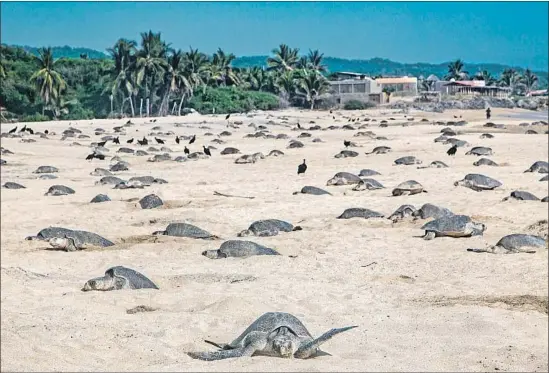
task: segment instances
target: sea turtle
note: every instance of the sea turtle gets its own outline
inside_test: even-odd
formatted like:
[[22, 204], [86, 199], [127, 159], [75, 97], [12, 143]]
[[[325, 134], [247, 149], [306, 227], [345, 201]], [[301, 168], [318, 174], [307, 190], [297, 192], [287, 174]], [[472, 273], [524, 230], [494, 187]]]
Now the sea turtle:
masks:
[[444, 135], [441, 135], [434, 139], [435, 144], [436, 143], [440, 142], [445, 143], [447, 141], [448, 137]]
[[481, 147], [473, 147], [472, 149], [465, 153], [465, 155], [471, 155], [484, 156], [488, 156], [493, 155], [493, 153], [492, 149], [488, 147], [484, 147], [480, 146]]
[[412, 195], [420, 193], [427, 193], [427, 192], [420, 183], [414, 180], [408, 180], [404, 182], [403, 182], [398, 185], [393, 189], [392, 194], [394, 196], [408, 195]]
[[149, 155], [149, 153], [143, 150], [137, 150], [135, 153], [136, 156], [145, 156]]
[[484, 175], [478, 174], [467, 174], [463, 179], [455, 182], [454, 185], [457, 186], [464, 186], [478, 192], [485, 190], [492, 190], [503, 185], [502, 183], [496, 180]]
[[548, 173], [549, 171], [549, 163], [545, 161], [537, 161], [531, 165], [530, 168], [523, 172], [529, 172]]
[[449, 138], [442, 144], [449, 144], [454, 145], [457, 147], [464, 147], [469, 145], [470, 144], [466, 141], [457, 139], [458, 138]]
[[111, 201], [111, 200], [107, 195], [103, 194], [98, 194], [89, 202], [92, 203], [99, 203], [104, 202]]
[[80, 230], [75, 230], [59, 227], [50, 227], [41, 230], [36, 236], [30, 236], [26, 237], [26, 240], [37, 240], [48, 241], [53, 238], [63, 238], [70, 237], [75, 240], [77, 245], [85, 245], [87, 244], [92, 246], [103, 247], [113, 246], [114, 243], [94, 233]]
[[542, 177], [539, 181], [549, 181], [549, 175], [546, 175]]
[[202, 252], [202, 255], [212, 259], [218, 259], [232, 257], [246, 257], [258, 255], [281, 255], [276, 250], [257, 244], [251, 241], [233, 240], [223, 242], [218, 250], [207, 250]]
[[170, 223], [164, 231], [157, 231], [152, 234], [155, 235], [163, 235], [179, 237], [186, 237], [200, 239], [217, 239], [218, 237], [202, 229], [190, 224], [184, 223]]
[[312, 134], [305, 132], [302, 133], [296, 137], [300, 138], [307, 138], [312, 137]]
[[372, 190], [380, 189], [385, 188], [382, 184], [377, 181], [377, 180], [369, 178], [365, 178], [360, 181], [353, 189], [353, 191]]
[[94, 290], [101, 291], [105, 291], [125, 289], [143, 289], [147, 288], [152, 289], [159, 289], [154, 283], [141, 273], [129, 268], [121, 266], [117, 266], [110, 268], [105, 272], [105, 276], [88, 280], [82, 289], [82, 291], [90, 291]]
[[239, 154], [241, 153], [239, 149], [232, 147], [228, 147], [224, 149], [219, 153], [222, 155], [235, 154]]
[[434, 161], [429, 164], [430, 165], [425, 166], [421, 166], [417, 167], [418, 169], [433, 168], [448, 168], [448, 165], [441, 161]]
[[343, 158], [352, 157], [356, 157], [360, 154], [358, 152], [347, 150], [343, 150], [341, 151], [333, 157], [336, 158]]
[[390, 147], [386, 146], [378, 146], [373, 149], [372, 152], [368, 153], [364, 153], [367, 154], [385, 154], [391, 152], [392, 150]]
[[293, 194], [295, 195], [300, 193], [304, 194], [319, 195], [330, 195], [332, 194], [322, 189], [312, 186], [305, 186], [298, 192], [294, 192]]
[[65, 195], [74, 194], [75, 192], [72, 188], [62, 185], [52, 185], [44, 195], [47, 196], [60, 196]]
[[457, 134], [456, 132], [450, 129], [447, 129], [443, 131], [442, 134], [446, 136], [456, 136]]
[[32, 172], [36, 174], [53, 173], [59, 172], [59, 171], [56, 167], [50, 166], [40, 166], [34, 171]]
[[366, 219], [373, 218], [382, 218], [385, 216], [384, 215], [378, 212], [364, 208], [347, 208], [341, 215], [337, 217], [337, 219], [341, 219], [362, 218]]
[[525, 130], [525, 134], [538, 134], [538, 132], [534, 130], [530, 129], [529, 128], [526, 132]]
[[373, 176], [377, 175], [381, 175], [380, 173], [374, 170], [370, 169], [363, 169], [359, 172], [358, 176], [361, 177]]
[[126, 171], [130, 168], [128, 168], [128, 163], [123, 161], [120, 161], [110, 167], [110, 171], [116, 172], [119, 171]]
[[539, 249], [547, 248], [547, 241], [543, 237], [525, 234], [511, 234], [503, 237], [493, 246], [484, 249], [472, 248], [467, 249], [467, 251], [481, 253], [481, 252], [497, 254], [529, 253], [534, 253]]
[[484, 165], [489, 166], [499, 166], [497, 163], [487, 158], [482, 158], [474, 162], [473, 163], [474, 166], [480, 166]]
[[305, 359], [329, 354], [322, 351], [319, 347], [334, 336], [338, 334], [357, 327], [358, 326], [350, 326], [342, 328], [332, 329], [315, 339], [299, 319], [291, 314], [282, 312], [268, 312], [258, 318], [237, 338], [233, 342], [225, 344], [206, 341], [204, 342], [218, 347], [220, 351], [210, 352], [188, 352], [189, 357], [196, 359], [210, 361], [248, 356], [261, 355], [277, 357]]
[[145, 186], [149, 186], [153, 184], [153, 182], [154, 184], [156, 179], [152, 176], [139, 176], [135, 177], [131, 177], [128, 181], [129, 183], [134, 182], [139, 182], [143, 185]]
[[122, 190], [127, 189], [143, 189], [145, 186], [142, 182], [138, 180], [126, 181], [122, 180], [122, 181], [116, 184], [113, 189], [118, 189]]
[[515, 191], [511, 192], [510, 196], [503, 198], [502, 202], [503, 201], [506, 201], [510, 199], [522, 200], [526, 200], [539, 201], [540, 199], [531, 193], [524, 191]]
[[142, 209], [151, 209], [155, 208], [160, 207], [163, 205], [163, 201], [158, 196], [154, 194], [150, 194], [142, 198], [139, 202], [140, 205]]
[[416, 208], [414, 206], [410, 205], [402, 205], [394, 211], [388, 218], [388, 219], [393, 221], [394, 222], [410, 217], [416, 212]]
[[122, 148], [119, 148], [117, 152], [120, 153], [134, 154], [135, 152], [135, 150], [130, 148], [124, 147], [120, 147]]
[[10, 189], [25, 189], [26, 187], [20, 184], [13, 182], [7, 182], [1, 186], [3, 187], [1, 188]]
[[228, 131], [224, 131], [220, 133], [219, 136], [231, 136], [232, 134], [232, 133]]
[[113, 175], [110, 171], [103, 168], [97, 168], [89, 174], [92, 176], [111, 176]]
[[283, 156], [284, 154], [283, 152], [275, 149], [268, 153], [270, 154], [266, 155], [269, 157], [275, 156], [273, 157]]
[[482, 139], [486, 139], [484, 138], [490, 139], [494, 138], [494, 135], [493, 135], [489, 133], [484, 133], [479, 137]]
[[263, 154], [258, 152], [258, 153], [243, 155], [237, 158], [235, 161], [236, 164], [240, 164], [255, 163], [260, 159], [264, 159], [265, 157]]
[[125, 181], [115, 176], [105, 176], [95, 183], [98, 185], [116, 185], [123, 182]]
[[437, 206], [429, 203], [422, 205], [417, 211], [412, 214], [414, 216], [414, 220], [419, 219], [425, 219], [432, 218], [437, 219], [441, 217], [446, 216], [453, 215], [453, 212], [446, 208]]
[[547, 196], [543, 198], [542, 197], [541, 202], [549, 202], [549, 196]]
[[152, 157], [148, 159], [148, 162], [159, 162], [168, 161], [172, 160], [171, 156], [167, 153], [162, 153], [164, 154], [157, 154]]
[[327, 186], [333, 186], [350, 185], [357, 184], [363, 180], [359, 177], [353, 174], [346, 172], [338, 172], [332, 178], [327, 181]]
[[38, 178], [38, 179], [43, 180], [49, 180], [55, 179], [59, 178], [55, 175], [51, 174], [41, 174]]
[[249, 228], [238, 233], [237, 237], [244, 237], [253, 235], [263, 237], [273, 236], [278, 235], [279, 232], [290, 232], [296, 230], [301, 230], [301, 227], [295, 227], [290, 223], [276, 219], [267, 219], [253, 222], [249, 227]]
[[300, 148], [304, 147], [304, 144], [302, 142], [295, 140], [291, 140], [287, 148]]
[[397, 165], [407, 165], [420, 164], [423, 162], [414, 156], [406, 156], [397, 159], [393, 162]]
[[422, 237], [426, 240], [430, 240], [436, 237], [469, 237], [478, 235], [482, 235], [486, 228], [484, 224], [472, 221], [471, 218], [465, 215], [447, 215], [431, 221], [423, 225], [421, 229], [425, 230], [425, 235]]

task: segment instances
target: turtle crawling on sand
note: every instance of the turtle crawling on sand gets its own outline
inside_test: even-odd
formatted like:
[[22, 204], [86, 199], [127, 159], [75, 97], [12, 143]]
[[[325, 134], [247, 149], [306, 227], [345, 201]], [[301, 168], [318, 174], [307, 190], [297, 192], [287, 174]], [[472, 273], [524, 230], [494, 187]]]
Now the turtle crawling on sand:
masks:
[[220, 351], [210, 352], [187, 352], [189, 356], [194, 359], [209, 361], [258, 355], [288, 358], [304, 359], [328, 354], [319, 349], [322, 344], [338, 334], [357, 327], [352, 326], [330, 330], [315, 340], [310, 333], [298, 318], [288, 313], [278, 312], [269, 312], [264, 314], [255, 321], [237, 338], [233, 342], [225, 344], [208, 341], [204, 342], [218, 347]]
[[425, 230], [425, 235], [422, 237], [426, 240], [431, 240], [437, 237], [469, 237], [478, 235], [482, 235], [486, 228], [484, 224], [475, 222], [469, 217], [465, 215], [447, 215], [431, 221], [422, 226], [421, 229]]
[[301, 230], [301, 227], [296, 226], [296, 227], [289, 223], [281, 220], [275, 219], [267, 219], [253, 222], [248, 229], [242, 231], [236, 236], [240, 237], [244, 237], [253, 235], [261, 237], [266, 237], [278, 235], [279, 232], [289, 232], [297, 230]]
[[330, 195], [332, 194], [328, 192], [320, 188], [319, 188], [312, 186], [305, 186], [298, 192], [294, 192], [293, 195], [302, 194], [321, 195]]
[[221, 244], [220, 248], [216, 250], [207, 250], [202, 252], [202, 255], [212, 259], [218, 259], [232, 257], [240, 257], [244, 258], [257, 255], [281, 255], [276, 250], [260, 245], [251, 241], [234, 240], [230, 240]]
[[337, 218], [340, 219], [362, 218], [366, 219], [373, 218], [382, 218], [385, 216], [384, 215], [378, 212], [364, 208], [348, 208]]
[[385, 188], [382, 184], [377, 181], [377, 180], [369, 178], [365, 178], [360, 181], [353, 189], [353, 191], [372, 190], [382, 189]]
[[524, 171], [525, 173], [529, 172], [548, 173], [549, 173], [549, 163], [545, 161], [535, 161], [530, 167], [530, 168]]
[[82, 291], [89, 291], [93, 290], [100, 291], [105, 291], [125, 289], [142, 289], [146, 288], [155, 289], [159, 289], [156, 285], [144, 275], [132, 269], [121, 266], [117, 266], [108, 269], [103, 277], [99, 277], [88, 280], [82, 289]]
[[184, 223], [170, 223], [164, 231], [157, 231], [152, 234], [155, 235], [163, 235], [179, 237], [186, 237], [200, 239], [214, 239], [218, 238], [218, 237], [202, 229], [190, 224]]
[[[101, 247], [113, 246], [114, 243], [94, 233], [80, 230], [75, 230], [59, 227], [50, 227], [41, 230], [36, 236], [30, 236], [26, 237], [26, 240], [36, 240], [49, 241], [53, 238], [59, 238], [63, 239], [69, 237], [74, 240], [74, 247], [77, 249], [82, 248], [86, 245]], [[61, 241], [54, 241], [59, 245], [64, 245]], [[70, 247], [67, 242], [68, 247]], [[63, 246], [58, 247], [63, 248]]]
[[417, 211], [415, 207], [407, 204], [408, 205], [402, 205], [389, 216], [388, 219], [393, 221], [395, 223], [400, 220], [413, 216], [413, 214]]
[[538, 249], [547, 248], [547, 241], [542, 237], [525, 234], [512, 234], [503, 237], [495, 245], [485, 249], [470, 248], [466, 251], [481, 253], [481, 252], [497, 254], [529, 253], [535, 253]]
[[327, 186], [333, 186], [350, 185], [357, 184], [362, 181], [362, 179], [356, 175], [352, 174], [348, 172], [338, 172], [332, 178], [327, 181]]
[[406, 156], [397, 159], [393, 162], [397, 165], [407, 165], [420, 164], [423, 162], [414, 156]]
[[497, 180], [491, 178], [487, 176], [480, 174], [467, 174], [463, 179], [455, 182], [454, 185], [457, 186], [464, 186], [478, 192], [485, 190], [492, 190], [503, 185], [502, 183]]
[[412, 195], [420, 193], [427, 193], [427, 192], [422, 185], [418, 182], [414, 180], [409, 180], [399, 184], [396, 188], [393, 189], [392, 194], [394, 196], [408, 195]]
[[433, 218], [437, 219], [444, 216], [454, 215], [449, 209], [442, 207], [437, 206], [429, 203], [425, 203], [420, 209], [413, 213], [414, 220], [419, 219], [424, 219]]
[[62, 185], [52, 185], [45, 194], [45, 196], [60, 196], [65, 195], [74, 194], [75, 192], [72, 188]]
[[503, 198], [502, 202], [503, 201], [506, 201], [510, 199], [520, 200], [527, 201], [527, 200], [534, 201], [539, 201], [540, 199], [531, 193], [526, 191], [515, 191], [511, 192], [510, 196]]

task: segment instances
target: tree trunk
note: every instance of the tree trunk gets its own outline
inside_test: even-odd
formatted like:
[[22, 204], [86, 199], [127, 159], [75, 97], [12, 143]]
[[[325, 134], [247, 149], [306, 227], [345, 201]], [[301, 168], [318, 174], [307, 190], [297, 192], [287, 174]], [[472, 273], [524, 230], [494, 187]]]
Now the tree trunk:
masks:
[[314, 110], [314, 108], [315, 100], [313, 99], [311, 99], [311, 105], [310, 110]]
[[143, 99], [142, 97], [140, 100], [140, 117], [142, 117], [143, 100]]
[[171, 115], [173, 116], [175, 112], [177, 106], [177, 102], [176, 104], [175, 100], [171, 111]]
[[149, 107], [150, 109], [149, 103], [150, 105], [150, 100], [148, 96], [146, 99], [146, 116], [149, 117], [149, 112], [150, 114]]
[[183, 94], [180, 101], [178, 111], [178, 116], [181, 116], [181, 111], [183, 103], [185, 98], [185, 94]]
[[131, 95], [129, 99], [130, 100], [131, 116], [134, 117], [135, 115], [134, 108], [133, 99]]

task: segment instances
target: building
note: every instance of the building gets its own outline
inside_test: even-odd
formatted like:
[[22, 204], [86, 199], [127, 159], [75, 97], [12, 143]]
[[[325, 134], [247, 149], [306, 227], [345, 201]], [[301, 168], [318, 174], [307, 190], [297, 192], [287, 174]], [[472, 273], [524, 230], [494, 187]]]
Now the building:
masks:
[[380, 78], [375, 80], [381, 87], [381, 91], [388, 89], [392, 90], [391, 96], [417, 96], [418, 92], [418, 81], [416, 77], [406, 77]]
[[[331, 89], [330, 93], [336, 98], [338, 104], [343, 104], [350, 100], [356, 100], [365, 102], [370, 101], [377, 103], [382, 103], [383, 97], [381, 87], [375, 80], [365, 76], [361, 79], [352, 78], [350, 79], [330, 81]], [[347, 75], [351, 73], [343, 73]]]
[[362, 80], [367, 78], [369, 77], [365, 74], [361, 73], [347, 72], [336, 72], [333, 74], [336, 78], [336, 80], [346, 80], [353, 79]]
[[531, 97], [544, 96], [548, 96], [548, 90], [546, 89], [542, 90], [537, 90], [531, 91], [525, 96]]
[[461, 95], [472, 96], [476, 95], [496, 97], [508, 97], [511, 92], [511, 88], [506, 87], [490, 86], [486, 86], [484, 80], [473, 80], [471, 81], [453, 81], [447, 82], [441, 86], [441, 93], [449, 95]]

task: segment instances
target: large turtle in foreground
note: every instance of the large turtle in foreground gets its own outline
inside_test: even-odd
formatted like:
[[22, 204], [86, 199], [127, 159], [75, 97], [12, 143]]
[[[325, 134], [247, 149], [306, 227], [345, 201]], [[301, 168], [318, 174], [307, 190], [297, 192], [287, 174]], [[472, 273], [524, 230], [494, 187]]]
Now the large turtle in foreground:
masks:
[[543, 237], [525, 234], [512, 234], [503, 237], [495, 245], [484, 249], [470, 248], [466, 251], [481, 253], [479, 252], [483, 252], [497, 254], [529, 253], [535, 253], [538, 249], [547, 248], [547, 242]]
[[447, 215], [431, 221], [422, 226], [421, 229], [425, 229], [425, 235], [422, 237], [426, 240], [430, 240], [436, 237], [469, 237], [483, 234], [486, 229], [485, 225], [481, 223], [473, 222], [471, 218], [465, 215]]
[[322, 344], [338, 334], [357, 327], [352, 326], [330, 330], [315, 340], [300, 320], [296, 317], [288, 313], [278, 312], [269, 312], [262, 315], [255, 321], [237, 338], [232, 342], [227, 344], [204, 341], [221, 349], [213, 352], [187, 352], [189, 356], [194, 359], [209, 361], [258, 355], [288, 358], [295, 358], [304, 359], [328, 354], [318, 349]]
[[104, 247], [113, 246], [114, 243], [95, 233], [85, 231], [69, 229], [60, 227], [50, 227], [41, 230], [36, 236], [30, 236], [26, 237], [26, 240], [39, 240], [48, 241], [53, 247], [67, 250], [68, 251], [72, 251], [85, 248], [87, 246]]
[[278, 235], [279, 232], [290, 232], [296, 230], [301, 230], [301, 227], [297, 226], [295, 227], [290, 223], [281, 220], [275, 219], [267, 219], [253, 222], [248, 229], [242, 231], [236, 236], [240, 237], [244, 237], [252, 235], [256, 236], [265, 237]]
[[276, 250], [260, 245], [251, 241], [235, 240], [230, 240], [221, 244], [220, 248], [216, 250], [207, 250], [202, 252], [202, 255], [212, 259], [218, 259], [232, 257], [240, 257], [244, 258], [257, 255], [281, 255]]
[[157, 231], [153, 232], [153, 235], [163, 235], [179, 237], [186, 237], [200, 239], [217, 239], [218, 237], [202, 229], [190, 224], [184, 223], [170, 223], [164, 231]]
[[502, 183], [497, 180], [491, 178], [487, 176], [480, 174], [467, 174], [463, 179], [455, 182], [454, 185], [457, 186], [464, 186], [478, 192], [485, 190], [492, 190], [503, 185]]
[[93, 290], [100, 291], [105, 291], [125, 289], [144, 289], [142, 288], [159, 289], [156, 285], [144, 275], [132, 269], [121, 266], [117, 266], [108, 269], [103, 277], [99, 277], [88, 280], [82, 289], [82, 291], [89, 291]]
[[392, 194], [394, 196], [408, 195], [412, 195], [420, 193], [427, 193], [427, 192], [420, 183], [414, 180], [408, 180], [398, 185], [393, 189]]

